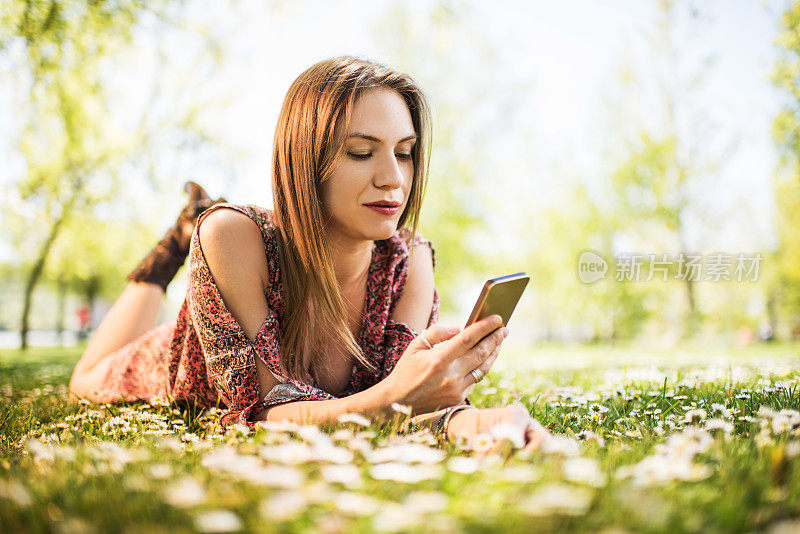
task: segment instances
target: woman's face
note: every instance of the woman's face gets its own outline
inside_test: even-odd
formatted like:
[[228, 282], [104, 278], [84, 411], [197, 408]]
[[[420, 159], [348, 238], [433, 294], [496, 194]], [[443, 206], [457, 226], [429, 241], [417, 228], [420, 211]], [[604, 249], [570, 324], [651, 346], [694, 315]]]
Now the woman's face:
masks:
[[[348, 132], [346, 136], [343, 154], [329, 179], [322, 183], [320, 192], [327, 223], [326, 230], [346, 239], [361, 241], [387, 239], [396, 231], [398, 221], [405, 208], [412, 185], [414, 171], [411, 150], [417, 140], [410, 113], [404, 100], [397, 92], [384, 88], [374, 88], [363, 93], [354, 105]], [[381, 210], [367, 205], [382, 202], [395, 205]]]

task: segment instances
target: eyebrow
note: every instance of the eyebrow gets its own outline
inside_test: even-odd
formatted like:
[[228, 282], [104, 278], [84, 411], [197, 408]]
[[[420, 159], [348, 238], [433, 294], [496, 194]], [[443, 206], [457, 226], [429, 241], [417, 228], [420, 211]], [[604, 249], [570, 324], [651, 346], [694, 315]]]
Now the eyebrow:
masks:
[[[348, 135], [347, 138], [351, 138], [356, 137], [375, 142], [383, 142], [382, 140], [374, 136], [367, 134], [359, 132], [355, 132]], [[400, 143], [407, 141], [417, 139], [417, 134], [412, 134], [405, 137], [397, 142]]]

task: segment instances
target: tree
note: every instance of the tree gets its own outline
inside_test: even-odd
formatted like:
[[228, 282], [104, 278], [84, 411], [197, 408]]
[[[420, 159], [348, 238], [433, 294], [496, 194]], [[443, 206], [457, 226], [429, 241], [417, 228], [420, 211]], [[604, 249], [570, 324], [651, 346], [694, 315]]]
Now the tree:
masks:
[[[6, 52], [8, 74], [17, 83], [18, 107], [22, 126], [16, 147], [24, 162], [22, 171], [4, 192], [3, 221], [23, 264], [30, 264], [25, 277], [24, 302], [21, 320], [21, 347], [26, 348], [33, 292], [45, 272], [48, 261], [57, 243], [68, 232], [85, 233], [85, 227], [95, 227], [94, 210], [118, 196], [121, 176], [156, 149], [155, 136], [160, 133], [169, 132], [185, 140], [198, 139], [200, 144], [212, 141], [200, 133], [195, 119], [203, 104], [192, 98], [173, 106], [170, 115], [155, 118], [145, 109], [137, 125], [124, 129], [112, 119], [106, 73], [114, 70], [114, 62], [131, 44], [134, 31], [140, 21], [153, 19], [167, 21], [170, 16], [171, 1], [120, 0], [113, 2], [82, 2], [75, 0], [52, 0], [48, 3], [14, 0], [5, 5], [0, 18], [0, 48]], [[61, 284], [72, 274], [62, 270], [66, 263], [62, 263]], [[154, 84], [153, 97], [158, 96], [159, 86]], [[79, 218], [86, 226], [74, 224]], [[92, 281], [85, 291], [98, 284]]]
[[[137, 224], [131, 221], [100, 221], [92, 214], [86, 215], [78, 213], [70, 217], [69, 226], [53, 247], [43, 276], [56, 290], [59, 297], [56, 322], [59, 332], [63, 330], [64, 314], [64, 301], [67, 294], [78, 295], [91, 310], [96, 299], [102, 297], [113, 300], [122, 290], [127, 282], [125, 276], [140, 258], [140, 251], [152, 245], [154, 233], [152, 226]], [[90, 227], [92, 232], [84, 231]]]
[[775, 179], [775, 187], [777, 204], [776, 223], [778, 230], [778, 246], [772, 255], [770, 264], [774, 265], [768, 300], [773, 311], [772, 322], [777, 322], [776, 307], [789, 319], [794, 335], [800, 335], [800, 2], [795, 1], [781, 17], [781, 31], [776, 43], [783, 49], [783, 54], [773, 70], [772, 82], [785, 93], [785, 104], [773, 121], [773, 135], [781, 151], [780, 167]]
[[[701, 14], [691, 3], [662, 0], [659, 4], [659, 18], [650, 49], [654, 59], [648, 62], [653, 71], [637, 77], [635, 72], [627, 70], [628, 84], [635, 82], [640, 91], [646, 84], [646, 79], [655, 79], [653, 106], [648, 111], [649, 124], [636, 123], [626, 145], [626, 151], [612, 177], [617, 207], [627, 218], [624, 225], [628, 233], [651, 246], [657, 244], [677, 258], [685, 258], [697, 252], [698, 240], [690, 241], [690, 229], [704, 225], [702, 208], [695, 193], [699, 185], [713, 175], [737, 143], [737, 138], [721, 139], [700, 105], [693, 101], [693, 97], [701, 94], [704, 80], [715, 60], [708, 55], [696, 64], [690, 64], [684, 51], [690, 37], [680, 34], [681, 30], [688, 33], [700, 22]], [[697, 300], [696, 282], [691, 275], [681, 278], [685, 296], [684, 335], [696, 332], [701, 315]]]

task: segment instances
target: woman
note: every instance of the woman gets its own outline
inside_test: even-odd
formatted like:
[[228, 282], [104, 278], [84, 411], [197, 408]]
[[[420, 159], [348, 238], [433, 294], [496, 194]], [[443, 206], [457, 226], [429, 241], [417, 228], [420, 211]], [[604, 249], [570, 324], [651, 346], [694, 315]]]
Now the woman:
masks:
[[[342, 413], [357, 413], [383, 422], [393, 415], [393, 402], [411, 407], [416, 423], [427, 424], [450, 439], [486, 433], [497, 423], [508, 423], [533, 447], [547, 434], [521, 405], [477, 410], [468, 403], [467, 395], [493, 364], [507, 330], [496, 315], [463, 329], [437, 325], [439, 298], [433, 283], [434, 249], [416, 230], [424, 190], [429, 132], [428, 109], [422, 92], [408, 76], [373, 62], [341, 56], [315, 64], [297, 78], [288, 91], [276, 128], [273, 157], [273, 211], [212, 201], [196, 183], [187, 183], [190, 201], [166, 236], [131, 275], [129, 284], [97, 329], [71, 379], [70, 390], [77, 396], [100, 402], [171, 397], [211, 405], [221, 400], [227, 407], [222, 423], [288, 419], [300, 422], [335, 422]], [[176, 322], [154, 327], [163, 292], [188, 253], [190, 261], [187, 295]]]

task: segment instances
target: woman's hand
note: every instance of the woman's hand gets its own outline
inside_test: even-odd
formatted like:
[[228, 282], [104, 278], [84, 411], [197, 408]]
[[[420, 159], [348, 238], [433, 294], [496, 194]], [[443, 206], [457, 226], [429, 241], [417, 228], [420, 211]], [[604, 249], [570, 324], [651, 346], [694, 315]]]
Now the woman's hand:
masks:
[[454, 441], [460, 438], [466, 439], [471, 449], [475, 450], [478, 456], [488, 455], [503, 446], [504, 439], [509, 439], [514, 448], [521, 448], [525, 454], [539, 448], [551, 435], [539, 422], [532, 418], [525, 407], [521, 403], [508, 406], [475, 410], [463, 410], [453, 415], [448, 426], [448, 439]]
[[461, 404], [475, 385], [475, 378], [469, 373], [477, 368], [486, 376], [498, 355], [501, 344], [509, 329], [502, 327], [502, 318], [498, 315], [492, 315], [463, 329], [434, 325], [422, 332], [433, 347], [429, 349], [422, 337], [415, 338], [409, 345], [390, 374], [382, 381], [389, 401], [411, 406], [413, 414], [432, 412], [444, 407]]

